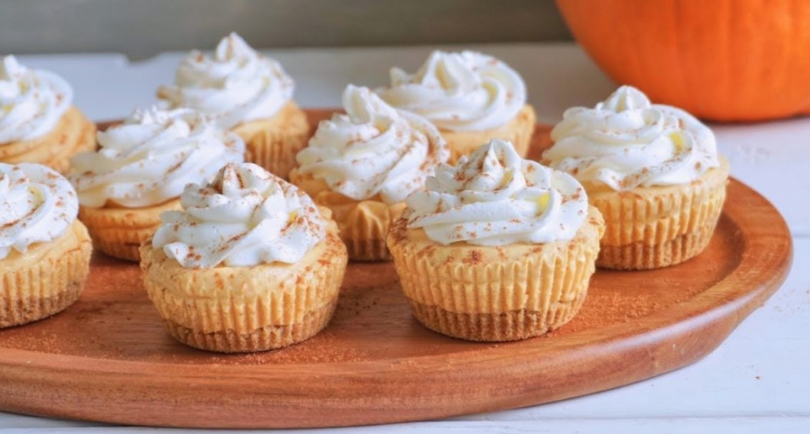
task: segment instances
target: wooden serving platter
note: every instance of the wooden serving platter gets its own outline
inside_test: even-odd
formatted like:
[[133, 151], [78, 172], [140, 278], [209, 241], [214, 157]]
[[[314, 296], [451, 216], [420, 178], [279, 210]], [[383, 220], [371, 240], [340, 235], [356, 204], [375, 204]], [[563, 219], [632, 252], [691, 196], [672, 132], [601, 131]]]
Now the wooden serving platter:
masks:
[[[0, 410], [37, 415], [139, 425], [192, 427], [251, 428], [343, 426], [421, 420], [534, 405], [601, 391], [659, 375], [695, 362], [715, 349], [746, 316], [773, 294], [787, 276], [792, 256], [791, 237], [783, 219], [766, 199], [734, 179], [730, 182], [725, 210], [709, 248], [697, 258], [675, 267], [645, 272], [597, 271], [592, 280], [588, 297], [579, 315], [570, 323], [546, 336], [514, 343], [491, 344], [460, 341], [428, 331], [411, 316], [392, 264], [350, 264], [337, 310], [329, 327], [311, 340], [283, 350], [245, 355], [220, 355], [195, 350], [175, 342], [167, 333], [141, 286], [139, 266], [96, 255], [86, 288], [79, 301], [65, 312], [36, 323], [0, 331]], [[548, 143], [548, 128], [538, 126], [531, 154], [536, 158]], [[312, 123], [329, 115], [329, 111], [312, 111]]]

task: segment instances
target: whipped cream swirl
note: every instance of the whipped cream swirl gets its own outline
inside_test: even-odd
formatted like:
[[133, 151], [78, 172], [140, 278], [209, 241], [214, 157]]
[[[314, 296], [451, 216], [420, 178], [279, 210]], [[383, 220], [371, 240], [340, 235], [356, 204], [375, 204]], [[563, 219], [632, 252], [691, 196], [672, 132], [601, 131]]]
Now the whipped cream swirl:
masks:
[[186, 107], [195, 109], [213, 117], [219, 127], [229, 129], [246, 122], [273, 117], [292, 97], [295, 83], [285, 72], [279, 63], [256, 52], [237, 33], [232, 33], [219, 42], [212, 57], [196, 50], [192, 51], [182, 62], [176, 72], [174, 85], [159, 87], [158, 97], [164, 100], [171, 108]]
[[438, 168], [435, 175], [427, 180], [426, 190], [413, 193], [407, 200], [406, 218], [408, 228], [422, 228], [430, 239], [444, 245], [462, 241], [475, 245], [500, 246], [518, 243], [545, 243], [573, 239], [586, 217], [588, 210], [587, 196], [581, 185], [571, 176], [545, 167], [533, 161], [522, 159], [509, 142], [495, 139], [463, 158], [454, 167], [444, 164]]
[[244, 143], [235, 133], [225, 132], [211, 124], [206, 117], [190, 109], [180, 109], [169, 111], [152, 108], [144, 111], [138, 110], [122, 124], [98, 133], [99, 151], [80, 153], [71, 160], [70, 179], [76, 188], [82, 206], [93, 207], [103, 207], [109, 202], [129, 208], [152, 206], [177, 198], [181, 195], [186, 184], [211, 180], [226, 163], [244, 161]]
[[390, 204], [402, 202], [411, 192], [423, 187], [425, 180], [437, 165], [447, 160], [449, 153], [446, 143], [436, 128], [427, 121], [411, 113], [396, 110], [385, 103], [367, 88], [349, 85], [343, 93], [343, 103], [347, 115], [337, 114], [330, 120], [322, 121], [308, 146], [297, 155], [300, 173], [308, 173], [326, 182], [330, 189], [356, 200], [364, 200], [379, 195], [383, 201]]
[[31, 69], [19, 64], [14, 56], [4, 56], [0, 61], [0, 145], [20, 141], [31, 140], [45, 135], [53, 130], [72, 103], [73, 91], [70, 85], [62, 78], [51, 72]]
[[6, 258], [14, 250], [24, 254], [31, 244], [52, 241], [63, 235], [76, 219], [79, 206], [74, 189], [68, 181], [54, 170], [38, 164], [24, 163], [13, 165], [0, 163], [0, 259]]
[[583, 183], [606, 186], [617, 191], [625, 191], [640, 187], [676, 185], [690, 183], [712, 168], [719, 166], [715, 136], [710, 129], [685, 111], [669, 106], [651, 104], [648, 98], [638, 89], [628, 86], [622, 86], [605, 101], [598, 104], [593, 109], [582, 107], [568, 109], [564, 114], [564, 119], [552, 129], [551, 138], [556, 144], [544, 153], [543, 159], [549, 166], [571, 174]]
[[245, 267], [274, 262], [297, 263], [317, 244], [326, 237], [325, 222], [317, 207], [307, 195], [295, 187], [254, 164], [228, 164], [219, 173], [214, 181], [206, 185], [191, 184], [187, 186], [181, 198], [182, 211], [164, 212], [161, 216], [163, 223], [153, 238], [153, 248], [162, 248], [167, 255], [185, 268], [210, 268], [222, 263], [226, 266]]
[[481, 131], [505, 125], [513, 119], [526, 103], [527, 95], [524, 81], [518, 73], [500, 60], [484, 54], [468, 51], [453, 53], [434, 51], [420, 69], [413, 76], [398, 68], [392, 68], [390, 75], [390, 86], [376, 90], [383, 100], [397, 108], [413, 112], [426, 118], [441, 129], [455, 131]]

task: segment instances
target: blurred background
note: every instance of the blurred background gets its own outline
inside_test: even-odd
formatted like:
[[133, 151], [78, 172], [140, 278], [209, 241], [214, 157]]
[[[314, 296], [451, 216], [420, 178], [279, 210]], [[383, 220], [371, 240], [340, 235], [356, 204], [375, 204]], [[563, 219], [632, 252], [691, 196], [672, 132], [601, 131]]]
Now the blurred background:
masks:
[[[415, 70], [431, 48], [497, 50], [497, 55], [521, 72], [535, 90], [544, 85], [553, 94], [552, 74], [565, 81], [595, 64], [604, 72], [586, 83], [598, 80], [597, 85], [631, 84], [645, 92], [652, 100], [680, 107], [703, 119], [731, 122], [761, 121], [810, 114], [810, 1], [784, 0], [497, 0], [0, 0], [0, 54], [30, 55], [49, 53], [119, 53], [133, 61], [148, 60], [161, 53], [182, 53], [193, 48], [212, 49], [221, 37], [235, 30], [255, 48], [267, 50], [284, 63], [289, 56], [305, 56], [320, 48], [341, 47], [330, 51], [348, 58], [353, 50], [377, 50], [376, 62], [360, 67], [351, 62], [332, 66], [352, 79], [361, 79], [364, 72], [383, 80], [391, 64]], [[298, 80], [307, 80], [306, 72], [322, 73], [326, 63], [300, 60], [289, 65]], [[567, 102], [580, 102], [575, 89], [559, 96]], [[546, 55], [556, 56], [546, 65], [540, 59], [541, 45]], [[582, 59], [578, 69], [566, 58]], [[554, 52], [564, 46], [572, 49], [564, 54]], [[323, 74], [314, 74], [314, 86]], [[393, 53], [387, 48], [396, 46], [402, 48]], [[58, 69], [69, 74], [64, 63]], [[574, 36], [581, 50], [573, 47]]]
[[185, 50], [198, 47], [213, 47], [222, 36], [235, 29], [254, 46], [259, 48], [402, 45], [503, 42], [532, 42], [572, 40], [554, 1], [530, 0], [408, 0], [75, 0], [0, 0], [0, 53], [24, 54], [78, 52], [119, 52], [136, 61], [168, 50]]

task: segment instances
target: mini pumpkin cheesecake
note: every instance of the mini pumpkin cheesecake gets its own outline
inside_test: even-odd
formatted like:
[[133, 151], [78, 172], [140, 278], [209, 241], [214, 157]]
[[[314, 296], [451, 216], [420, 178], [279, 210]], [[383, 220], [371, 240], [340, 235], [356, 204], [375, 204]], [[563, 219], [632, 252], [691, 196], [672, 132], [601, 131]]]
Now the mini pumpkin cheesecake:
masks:
[[220, 130], [204, 116], [190, 109], [164, 110], [152, 108], [148, 110], [137, 110], [123, 123], [98, 133], [99, 151], [79, 154], [72, 159], [69, 178], [76, 188], [81, 205], [79, 217], [87, 226], [99, 249], [110, 256], [138, 262], [140, 244], [151, 237], [160, 224], [161, 212], [180, 209], [180, 196], [186, 184], [211, 180], [226, 163], [243, 161], [244, 143], [238, 135]]
[[211, 183], [188, 184], [181, 198], [182, 211], [166, 211], [161, 217], [163, 222], [152, 240], [141, 246], [141, 265], [145, 287], [172, 336], [186, 345], [214, 352], [248, 352], [278, 349], [310, 338], [326, 327], [334, 311], [349, 257], [327, 208], [318, 208], [304, 192], [253, 163], [226, 165]]
[[427, 119], [437, 127], [448, 143], [451, 152], [450, 161], [452, 163], [476, 150], [481, 144], [495, 138], [511, 142], [520, 156], [525, 156], [528, 152], [536, 121], [535, 111], [527, 102], [526, 86], [521, 76], [507, 64], [500, 60], [485, 54], [469, 51], [454, 53], [434, 51], [416, 73], [410, 74], [398, 68], [392, 68], [390, 75], [390, 85], [376, 90], [382, 99], [394, 107], [415, 113]]
[[623, 85], [606, 100], [591, 108], [578, 107], [566, 110], [563, 121], [556, 125], [551, 134], [554, 145], [544, 153], [543, 161], [550, 166], [575, 176], [585, 186], [592, 204], [602, 212], [606, 222], [606, 228], [597, 265], [605, 268], [635, 270], [659, 268], [678, 264], [696, 256], [708, 245], [722, 211], [730, 169], [728, 160], [718, 154], [715, 137], [711, 130], [691, 115], [675, 107], [653, 104], [640, 90]]
[[67, 308], [78, 299], [89, 271], [92, 243], [85, 227], [76, 218], [79, 207], [75, 192], [69, 182], [54, 170], [42, 165], [27, 163], [16, 165], [0, 163], [0, 328], [24, 324], [51, 316]]
[[0, 59], [0, 162], [12, 164], [27, 162], [46, 165], [60, 172], [67, 170], [70, 157], [77, 153], [95, 149], [95, 124], [87, 119], [78, 108], [72, 105], [73, 91], [71, 87], [64, 79], [53, 73], [47, 71], [31, 69], [19, 64], [14, 56], [5, 56]]
[[248, 161], [258, 164], [276, 175], [286, 179], [290, 170], [295, 167], [295, 156], [306, 144], [309, 137], [309, 125], [306, 114], [292, 100], [294, 82], [277, 61], [266, 57], [255, 51], [237, 33], [232, 33], [220, 41], [211, 56], [196, 50], [190, 52], [177, 69], [174, 84], [160, 87], [157, 94], [169, 108], [187, 107], [197, 110], [211, 117], [219, 128], [235, 131], [246, 143], [246, 157]]
[[590, 278], [594, 271], [604, 224], [599, 211], [588, 205], [586, 192], [573, 177], [521, 158], [510, 143], [495, 139], [457, 162], [455, 166], [441, 165], [427, 182], [425, 190], [413, 193], [406, 200], [407, 208], [388, 236], [388, 243], [404, 293], [417, 320], [430, 329], [449, 336], [473, 341], [512, 341], [540, 335], [564, 325], [576, 315], [586, 297]]
[[331, 209], [352, 260], [365, 261], [382, 261], [391, 259], [385, 241], [391, 225], [400, 215], [404, 207], [404, 199], [412, 192], [422, 188], [425, 180], [439, 164], [447, 160], [449, 154], [446, 143], [434, 126], [417, 115], [392, 108], [368, 89], [349, 85], [344, 92], [342, 101], [347, 114], [335, 114], [331, 120], [322, 121], [308, 146], [297, 155], [299, 167], [291, 173], [291, 181], [308, 193], [317, 204]]

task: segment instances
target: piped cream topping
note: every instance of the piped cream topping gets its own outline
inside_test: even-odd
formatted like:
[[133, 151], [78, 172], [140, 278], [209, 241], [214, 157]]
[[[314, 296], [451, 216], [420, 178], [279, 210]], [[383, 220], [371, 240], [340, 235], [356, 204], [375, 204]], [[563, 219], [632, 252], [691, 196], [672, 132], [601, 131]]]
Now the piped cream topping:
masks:
[[552, 170], [533, 161], [522, 159], [509, 142], [494, 139], [468, 156], [462, 157], [455, 166], [441, 165], [427, 181], [425, 190], [416, 192], [408, 196], [406, 214], [408, 229], [422, 228], [430, 239], [444, 245], [463, 241], [473, 245], [500, 246], [518, 243], [544, 243], [569, 240], [574, 237], [587, 216], [588, 208], [587, 196], [582, 186], [572, 177], [562, 172]]
[[271, 174], [256, 164], [227, 164], [219, 173], [214, 181], [204, 184], [189, 184], [181, 196], [182, 211], [168, 211], [161, 214], [162, 224], [153, 237], [152, 247], [161, 249], [185, 268], [211, 268], [220, 264], [231, 267], [246, 267], [277, 262], [286, 263], [297, 263], [326, 236], [325, 221], [311, 198], [294, 186]]
[[577, 107], [567, 110], [562, 121], [553, 128], [551, 137], [555, 144], [544, 153], [543, 160], [551, 167], [571, 174], [585, 184], [604, 185], [616, 191], [625, 191], [640, 187], [677, 185], [690, 183], [712, 168], [719, 166], [715, 136], [710, 129], [685, 111], [670, 106], [651, 104], [647, 96], [637, 89], [629, 86], [622, 86], [607, 99], [593, 108]]
[[0, 260], [5, 259], [13, 250], [24, 254], [32, 244], [50, 242], [62, 236], [74, 222], [77, 216], [79, 206], [75, 191], [69, 182], [57, 172], [42, 165], [27, 163], [15, 165], [0, 163]]
[[148, 110], [138, 110], [122, 124], [98, 133], [99, 151], [78, 154], [71, 159], [70, 179], [76, 188], [82, 206], [93, 207], [102, 207], [109, 203], [129, 208], [152, 206], [180, 197], [186, 184], [208, 181], [227, 163], [244, 161], [244, 143], [237, 134], [223, 131], [215, 126], [204, 115], [189, 109], [165, 111], [154, 107]]
[[292, 97], [294, 89], [294, 82], [277, 61], [266, 57], [255, 51], [237, 33], [232, 33], [221, 40], [211, 56], [196, 50], [190, 52], [177, 69], [174, 85], [163, 86], [159, 88], [158, 95], [170, 108], [187, 107], [200, 111], [212, 117], [219, 127], [229, 129], [246, 122], [273, 117]]
[[53, 130], [72, 103], [73, 91], [71, 87], [64, 79], [48, 71], [30, 69], [20, 64], [14, 56], [9, 55], [0, 58], [0, 145], [15, 142], [35, 139], [45, 135]]
[[394, 107], [413, 112], [427, 119], [441, 129], [455, 131], [481, 131], [502, 126], [511, 121], [527, 102], [526, 86], [521, 76], [505, 63], [491, 56], [471, 51], [456, 53], [434, 51], [418, 71], [411, 75], [399, 68], [392, 68], [390, 75], [390, 86], [375, 90], [382, 99]]
[[342, 101], [347, 114], [335, 114], [331, 120], [321, 122], [309, 145], [297, 155], [300, 173], [309, 174], [326, 182], [331, 190], [356, 200], [363, 200], [379, 195], [384, 202], [391, 204], [401, 202], [412, 192], [423, 187], [425, 180], [438, 164], [447, 160], [449, 153], [446, 143], [434, 126], [417, 115], [397, 110], [389, 106], [367, 88], [349, 85], [344, 92]]

